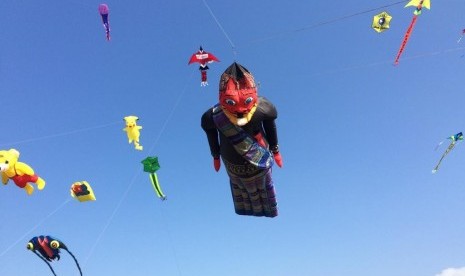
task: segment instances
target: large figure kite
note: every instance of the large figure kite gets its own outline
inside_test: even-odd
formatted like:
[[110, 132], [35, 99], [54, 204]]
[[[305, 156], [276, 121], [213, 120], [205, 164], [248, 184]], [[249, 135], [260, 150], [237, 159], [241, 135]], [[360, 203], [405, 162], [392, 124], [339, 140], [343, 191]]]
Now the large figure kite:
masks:
[[143, 163], [143, 168], [144, 172], [148, 172], [153, 187], [158, 197], [163, 200], [166, 200], [166, 196], [163, 193], [160, 186], [156, 172], [160, 167], [158, 160], [158, 157], [154, 156], [155, 157], [148, 157], [141, 161], [142, 165]]
[[404, 36], [404, 38], [401, 45], [396, 57], [394, 63], [396, 66], [399, 62], [400, 57], [402, 54], [405, 48], [410, 37], [412, 31], [416, 23], [418, 17], [421, 13], [423, 7], [430, 9], [430, 0], [412, 0], [404, 7], [411, 6], [416, 6], [416, 8], [414, 12], [414, 16]]
[[373, 19], [372, 27], [375, 31], [379, 33], [384, 31], [390, 28], [390, 22], [392, 18], [387, 12], [383, 12], [374, 16]]
[[98, 8], [100, 15], [101, 15], [104, 28], [105, 28], [106, 36], [107, 41], [109, 41], [111, 39], [110, 34], [109, 15], [109, 8], [107, 4], [100, 4]]
[[267, 98], [257, 96], [257, 90], [253, 76], [248, 70], [238, 63], [234, 62], [221, 76], [219, 88], [219, 103], [205, 112], [201, 119], [201, 125], [207, 136], [215, 170], [219, 171], [222, 159], [229, 177], [235, 212], [242, 215], [274, 217], [278, 215], [276, 195], [272, 179], [272, 166], [275, 161], [280, 168], [282, 164], [282, 159], [279, 152], [276, 123], [277, 111], [274, 105]]
[[214, 55], [203, 50], [203, 49], [200, 45], [200, 47], [199, 51], [198, 51], [192, 55], [188, 63], [189, 64], [196, 62], [200, 64], [199, 69], [201, 72], [201, 86], [205, 86], [208, 85], [207, 78], [207, 70], [210, 68], [206, 65], [209, 63], [215, 62], [219, 62], [219, 61]]
[[[436, 173], [437, 172], [442, 161], [445, 157], [448, 154], [452, 151], [457, 143], [457, 142], [462, 141], [463, 141], [464, 138], [462, 132], [460, 132], [447, 138], [451, 140], [451, 142], [446, 150], [435, 167], [432, 171], [432, 173]], [[443, 142], [442, 142], [437, 146], [439, 147]]]
[[32, 183], [36, 184], [38, 189], [41, 190], [45, 187], [45, 182], [42, 178], [35, 174], [34, 170], [27, 164], [22, 162], [18, 161], [20, 153], [15, 149], [11, 149], [7, 151], [5, 150], [0, 150], [0, 169], [2, 182], [5, 186], [10, 179], [19, 187], [25, 190], [29, 196], [32, 194], [34, 190]]
[[74, 260], [76, 264], [81, 276], [82, 276], [82, 272], [79, 264], [77, 260], [74, 255], [70, 252], [65, 244], [61, 241], [57, 239], [50, 236], [38, 236], [31, 239], [27, 245], [27, 249], [32, 251], [34, 253], [46, 263], [49, 267], [54, 275], [56, 275], [50, 263], [53, 260], [60, 260], [60, 248], [68, 252]]

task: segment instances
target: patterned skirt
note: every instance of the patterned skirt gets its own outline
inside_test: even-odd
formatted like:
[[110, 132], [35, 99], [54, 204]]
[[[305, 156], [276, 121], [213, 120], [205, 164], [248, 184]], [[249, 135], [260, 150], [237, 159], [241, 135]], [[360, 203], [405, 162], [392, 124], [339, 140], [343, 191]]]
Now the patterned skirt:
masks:
[[278, 215], [276, 195], [272, 179], [271, 168], [269, 168], [252, 177], [240, 177], [227, 170], [230, 180], [230, 185], [234, 204], [235, 212], [240, 215], [275, 217]]

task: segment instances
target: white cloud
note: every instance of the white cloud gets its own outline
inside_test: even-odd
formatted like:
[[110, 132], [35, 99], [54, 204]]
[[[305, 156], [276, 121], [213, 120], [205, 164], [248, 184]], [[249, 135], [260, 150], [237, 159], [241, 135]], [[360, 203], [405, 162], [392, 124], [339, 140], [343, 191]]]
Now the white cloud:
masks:
[[435, 275], [438, 276], [465, 276], [465, 267], [461, 267], [463, 268], [448, 268], [444, 270], [439, 274]]

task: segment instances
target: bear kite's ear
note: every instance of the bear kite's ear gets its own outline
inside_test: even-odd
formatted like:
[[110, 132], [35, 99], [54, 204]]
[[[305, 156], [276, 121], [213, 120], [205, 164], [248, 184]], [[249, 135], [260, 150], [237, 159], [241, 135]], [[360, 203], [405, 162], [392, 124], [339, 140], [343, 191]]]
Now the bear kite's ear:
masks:
[[20, 152], [15, 149], [10, 149], [9, 152], [18, 158], [19, 158]]

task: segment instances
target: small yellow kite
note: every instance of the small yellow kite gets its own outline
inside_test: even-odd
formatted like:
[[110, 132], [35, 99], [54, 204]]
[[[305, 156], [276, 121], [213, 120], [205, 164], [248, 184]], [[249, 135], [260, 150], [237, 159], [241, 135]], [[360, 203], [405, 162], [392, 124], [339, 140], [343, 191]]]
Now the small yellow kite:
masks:
[[392, 18], [387, 12], [383, 12], [374, 16], [373, 19], [372, 27], [375, 31], [379, 33], [384, 31], [390, 27], [390, 22]]
[[426, 7], [424, 8], [430, 9], [430, 0], [412, 0], [408, 2], [405, 7], [412, 6], [417, 7], [417, 8], [421, 13], [421, 7]]
[[136, 116], [126, 116], [124, 118], [126, 126], [123, 130], [123, 131], [127, 132], [127, 136], [130, 143], [134, 142], [134, 145], [136, 150], [142, 150], [143, 148], [144, 147], [139, 144], [140, 131], [142, 128], [142, 126], [138, 126], [136, 122], [140, 119]]
[[81, 202], [90, 201], [95, 201], [96, 199], [95, 195], [92, 189], [88, 183], [87, 181], [80, 181], [82, 182], [77, 182], [73, 183], [70, 190], [71, 194], [71, 196], [75, 198]]

